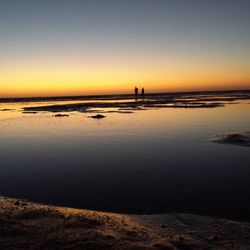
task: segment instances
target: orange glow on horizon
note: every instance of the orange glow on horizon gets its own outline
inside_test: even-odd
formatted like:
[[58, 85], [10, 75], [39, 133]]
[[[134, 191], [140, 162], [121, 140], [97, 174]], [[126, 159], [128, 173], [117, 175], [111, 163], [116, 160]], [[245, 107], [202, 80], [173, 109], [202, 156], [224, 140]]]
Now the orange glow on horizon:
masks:
[[68, 64], [52, 62], [47, 64], [45, 60], [36, 64], [29, 63], [23, 64], [19, 63], [7, 65], [1, 65], [0, 76], [0, 97], [60, 96], [67, 95], [89, 95], [127, 93], [131, 93], [135, 85], [146, 88], [146, 92], [160, 92], [169, 91], [174, 92], [207, 90], [230, 89], [250, 89], [250, 75], [248, 69], [245, 65], [223, 65], [208, 63], [202, 65], [197, 62], [189, 63], [184, 60], [167, 62], [151, 63], [135, 62], [131, 65], [126, 61], [122, 63], [118, 63], [107, 61], [107, 63], [101, 61], [99, 64], [94, 62], [88, 64], [80, 63], [75, 64], [71, 63]]
[[0, 97], [42, 96], [86, 95], [125, 93], [132, 93], [136, 84], [139, 88], [144, 87], [147, 92], [170, 92], [228, 89], [250, 89], [250, 65], [249, 54], [250, 50], [249, 35], [249, 21], [248, 4], [237, 1], [232, 4], [218, 4], [212, 1], [195, 1], [191, 4], [180, 4], [175, 1], [160, 1], [156, 5], [153, 0], [145, 3], [136, 4], [132, 1], [95, 1], [74, 1], [70, 4], [66, 3], [59, 4], [49, 1], [43, 1], [38, 4], [27, 1], [16, 2], [8, 1], [0, 6], [2, 11], [0, 17], [1, 30], [0, 61]]

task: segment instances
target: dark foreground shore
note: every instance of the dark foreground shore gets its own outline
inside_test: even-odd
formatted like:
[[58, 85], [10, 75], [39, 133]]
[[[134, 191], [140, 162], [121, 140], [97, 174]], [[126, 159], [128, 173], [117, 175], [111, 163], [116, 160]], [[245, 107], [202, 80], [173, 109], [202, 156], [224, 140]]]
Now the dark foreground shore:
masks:
[[133, 216], [77, 209], [67, 208], [36, 204], [22, 200], [0, 197], [0, 249], [111, 249], [249, 249], [250, 245], [250, 223], [246, 223], [195, 215], [183, 214], [147, 215]]

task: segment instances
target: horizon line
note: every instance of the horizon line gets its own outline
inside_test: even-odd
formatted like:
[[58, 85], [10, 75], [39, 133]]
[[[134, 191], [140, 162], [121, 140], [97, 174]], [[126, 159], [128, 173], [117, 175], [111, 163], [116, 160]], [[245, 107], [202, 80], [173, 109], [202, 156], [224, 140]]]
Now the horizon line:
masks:
[[[72, 98], [76, 99], [77, 98], [87, 98], [92, 99], [90, 98], [107, 97], [111, 97], [115, 96], [119, 97], [128, 96], [126, 97], [134, 96], [134, 94], [132, 93], [116, 93], [112, 94], [99, 94], [79, 95], [65, 95], [45, 96], [31, 96], [11, 97], [0, 97], [0, 102], [7, 101], [17, 101], [32, 100], [36, 101], [43, 100], [67, 99]], [[245, 90], [245, 88], [243, 89], [231, 89], [211, 90], [204, 90], [184, 91], [174, 91], [154, 92], [147, 92], [146, 95], [150, 96], [154, 95], [175, 94], [186, 94], [203, 93], [207, 93], [222, 92], [220, 93], [227, 92], [236, 92], [240, 91], [245, 92], [250, 92], [250, 88]]]

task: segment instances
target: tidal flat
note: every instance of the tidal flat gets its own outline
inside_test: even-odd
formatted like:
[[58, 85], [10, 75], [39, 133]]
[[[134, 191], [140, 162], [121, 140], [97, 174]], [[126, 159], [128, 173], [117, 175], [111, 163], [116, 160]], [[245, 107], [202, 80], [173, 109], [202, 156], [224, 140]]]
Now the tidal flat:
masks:
[[[83, 239], [89, 238], [89, 249], [95, 249], [92, 241], [95, 236], [99, 239], [95, 248], [110, 249], [122, 249], [122, 243], [125, 249], [165, 249], [175, 249], [186, 247], [199, 249], [208, 244], [212, 246], [243, 249], [249, 244], [249, 208], [250, 156], [247, 138], [250, 127], [249, 91], [189, 93], [147, 95], [143, 98], [136, 99], [132, 96], [85, 97], [44, 99], [20, 99], [0, 101], [0, 185], [1, 195], [14, 198], [1, 198], [2, 217], [1, 232], [6, 232], [5, 238], [1, 238], [2, 249], [13, 249], [14, 230], [18, 235], [21, 245], [35, 228], [40, 228], [35, 236], [45, 241], [32, 244], [44, 244], [48, 249], [57, 237], [59, 247], [65, 237], [70, 247], [70, 239], [81, 246]], [[89, 214], [106, 218], [104, 225], [96, 222], [88, 224]], [[68, 215], [56, 213], [65, 210], [81, 214], [83, 218], [78, 221], [79, 216], [65, 219]], [[120, 219], [126, 218], [137, 226], [128, 227]], [[39, 209], [45, 209], [45, 220], [40, 219]], [[43, 238], [47, 229], [51, 232], [50, 239]], [[26, 232], [22, 231], [22, 225], [27, 225]], [[70, 237], [73, 231], [78, 239]], [[16, 221], [16, 211], [21, 214]], [[113, 231], [118, 229], [118, 235]], [[59, 236], [56, 232], [63, 232]], [[109, 233], [104, 233], [107, 228]]]
[[[35, 112], [39, 111], [56, 112], [72, 112], [76, 111], [81, 112], [88, 112], [95, 108], [101, 109], [104, 108], [113, 108], [118, 109], [117, 112], [120, 110], [141, 110], [153, 108], [211, 108], [222, 107], [226, 104], [232, 103], [236, 101], [242, 100], [246, 100], [250, 99], [250, 93], [247, 91], [239, 93], [240, 92], [228, 92], [209, 92], [192, 94], [188, 93], [165, 94], [149, 94], [144, 97], [123, 96], [119, 96], [103, 97], [103, 99], [97, 98], [94, 96], [92, 100], [88, 98], [81, 102], [70, 103], [66, 104], [65, 103], [61, 104], [23, 107], [23, 112]], [[82, 100], [76, 97], [71, 100]]]

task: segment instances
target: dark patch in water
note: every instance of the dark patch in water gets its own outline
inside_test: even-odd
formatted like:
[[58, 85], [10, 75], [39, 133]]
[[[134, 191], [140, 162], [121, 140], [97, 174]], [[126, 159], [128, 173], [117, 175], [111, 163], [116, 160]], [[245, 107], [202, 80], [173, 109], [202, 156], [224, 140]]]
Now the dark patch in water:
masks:
[[34, 112], [30, 111], [24, 111], [21, 113], [26, 114], [37, 114], [39, 112], [32, 111]]
[[212, 141], [219, 143], [233, 144], [237, 145], [250, 147], [250, 131], [247, 131], [243, 132], [237, 132], [229, 133], [219, 134], [211, 137]]
[[0, 109], [1, 112], [9, 111], [13, 111], [15, 109], [10, 109], [4, 108], [6, 109]]
[[70, 115], [66, 114], [58, 114], [54, 115], [54, 117], [68, 117]]
[[105, 116], [100, 114], [96, 114], [98, 115], [90, 116], [90, 118], [97, 119], [101, 119], [107, 117]]

